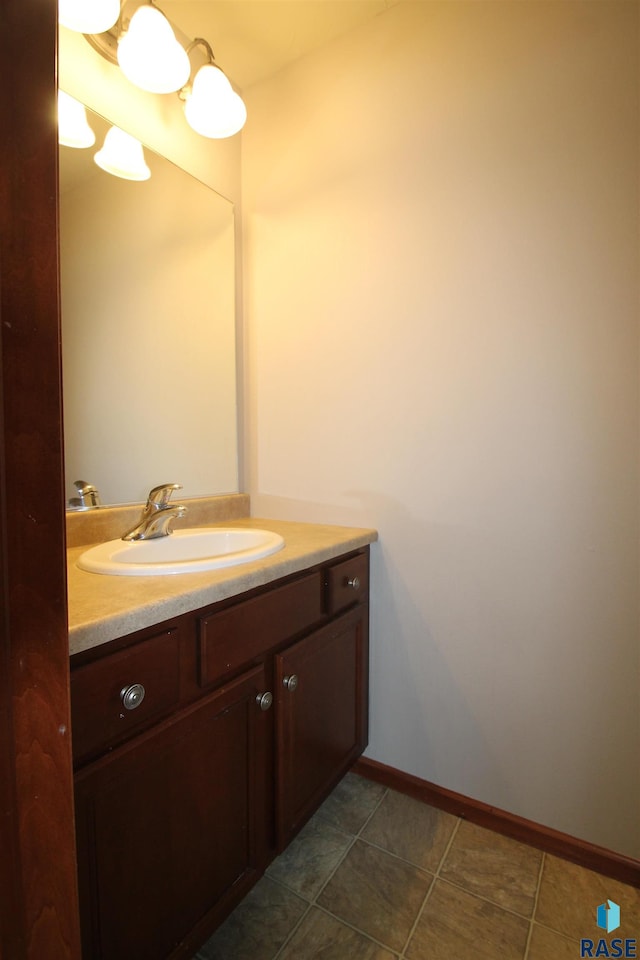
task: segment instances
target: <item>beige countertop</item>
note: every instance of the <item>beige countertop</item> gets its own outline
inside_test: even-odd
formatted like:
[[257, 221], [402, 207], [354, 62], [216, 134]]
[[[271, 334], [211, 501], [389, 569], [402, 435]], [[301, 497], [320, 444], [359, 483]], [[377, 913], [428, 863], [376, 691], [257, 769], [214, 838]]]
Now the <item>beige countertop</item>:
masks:
[[68, 594], [70, 654], [74, 654], [127, 634], [241, 593], [359, 548], [377, 540], [377, 532], [371, 529], [321, 525], [245, 517], [241, 519], [229, 520], [211, 526], [264, 528], [283, 535], [285, 547], [269, 557], [229, 568], [198, 573], [141, 577], [113, 576], [83, 572], [75, 562], [88, 546], [75, 546], [68, 549]]

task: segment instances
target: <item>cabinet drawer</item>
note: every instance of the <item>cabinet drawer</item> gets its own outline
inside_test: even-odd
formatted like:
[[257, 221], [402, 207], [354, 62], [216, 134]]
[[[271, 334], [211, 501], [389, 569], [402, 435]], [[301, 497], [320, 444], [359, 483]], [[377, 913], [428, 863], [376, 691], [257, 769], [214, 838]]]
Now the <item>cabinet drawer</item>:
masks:
[[317, 623], [322, 618], [322, 587], [321, 574], [317, 572], [252, 599], [246, 601], [199, 620], [200, 684], [205, 686], [238, 669], [282, 642]]
[[144, 640], [133, 646], [76, 669], [71, 672], [71, 699], [74, 759], [78, 761], [122, 739], [148, 721], [169, 711], [179, 700], [179, 630], [174, 628]]
[[349, 559], [330, 567], [326, 570], [327, 612], [331, 615], [337, 613], [356, 603], [367, 599], [369, 587], [369, 569], [368, 556], [366, 553], [357, 555]]

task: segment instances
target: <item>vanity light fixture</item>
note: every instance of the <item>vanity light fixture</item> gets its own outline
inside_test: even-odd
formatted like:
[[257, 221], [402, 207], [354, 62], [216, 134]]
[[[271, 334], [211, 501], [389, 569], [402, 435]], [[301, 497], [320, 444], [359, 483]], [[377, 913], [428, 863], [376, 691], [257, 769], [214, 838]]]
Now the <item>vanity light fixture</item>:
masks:
[[58, 19], [61, 24], [71, 30], [85, 34], [98, 34], [109, 30], [117, 21], [120, 15], [120, 0], [59, 0], [58, 7]]
[[[209, 138], [219, 139], [229, 137], [240, 131], [244, 125], [247, 115], [245, 104], [215, 60], [211, 47], [205, 39], [198, 38], [191, 42], [176, 28], [176, 32], [166, 15], [155, 5], [154, 0], [122, 0], [121, 13], [112, 28], [101, 33], [85, 34], [85, 38], [96, 51], [111, 63], [119, 65], [126, 77], [138, 87], [148, 92], [161, 94], [177, 92], [184, 105], [187, 122], [198, 133]], [[189, 54], [199, 45], [206, 51], [206, 62], [195, 70], [194, 80], [190, 83], [191, 69]]]
[[232, 136], [244, 126], [247, 115], [246, 107], [240, 96], [234, 91], [228, 78], [216, 63], [212, 49], [208, 42], [201, 38], [196, 38], [187, 49], [187, 53], [200, 44], [207, 52], [208, 62], [198, 69], [191, 85], [179, 91], [180, 98], [184, 100], [184, 110], [187, 121], [194, 131], [206, 137], [218, 139]]
[[60, 89], [58, 95], [58, 141], [60, 145], [76, 148], [87, 148], [95, 144], [95, 134], [88, 122], [84, 105]]
[[126, 77], [137, 86], [146, 91], [154, 93], [171, 93], [177, 91], [188, 81], [190, 70], [189, 58], [184, 48], [178, 41], [166, 16], [150, 0], [135, 11], [130, 20], [126, 30], [119, 39], [117, 54], [118, 63]]
[[145, 161], [142, 144], [135, 138], [113, 125], [107, 132], [102, 149], [95, 154], [94, 159], [97, 165], [107, 172], [122, 179], [137, 181], [144, 181], [150, 178], [151, 172]]

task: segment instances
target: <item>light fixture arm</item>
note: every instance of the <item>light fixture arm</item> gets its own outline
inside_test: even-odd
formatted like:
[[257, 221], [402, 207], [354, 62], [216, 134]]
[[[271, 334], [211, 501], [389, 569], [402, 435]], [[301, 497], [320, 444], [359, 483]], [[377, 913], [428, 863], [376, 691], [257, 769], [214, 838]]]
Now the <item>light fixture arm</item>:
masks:
[[[188, 57], [196, 47], [201, 46], [205, 48], [207, 58], [207, 62], [218, 66], [215, 60], [215, 56], [211, 46], [207, 40], [203, 38], [195, 38], [186, 48]], [[189, 81], [177, 93], [180, 100], [185, 101], [191, 92], [192, 88], [192, 81], [190, 76]]]
[[215, 62], [215, 57], [211, 46], [207, 40], [203, 38], [195, 38], [188, 46], [186, 50], [188, 56], [196, 46], [200, 45], [204, 47], [210, 62]]
[[126, 0], [120, 0], [120, 10], [118, 18], [110, 29], [99, 34], [83, 34], [86, 40], [94, 50], [110, 63], [117, 66], [118, 65], [117, 54], [118, 41], [125, 31], [130, 18], [125, 19], [124, 14], [124, 8], [126, 4]]

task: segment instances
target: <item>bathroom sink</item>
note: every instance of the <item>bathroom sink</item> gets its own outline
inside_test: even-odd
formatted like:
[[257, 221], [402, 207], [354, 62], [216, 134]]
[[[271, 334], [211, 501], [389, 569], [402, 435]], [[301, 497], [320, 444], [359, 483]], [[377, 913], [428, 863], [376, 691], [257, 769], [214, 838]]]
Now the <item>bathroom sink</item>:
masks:
[[284, 545], [284, 539], [279, 535], [268, 530], [245, 528], [220, 528], [204, 527], [178, 530], [165, 537], [139, 541], [112, 540], [91, 548], [79, 557], [77, 564], [80, 569], [90, 572], [121, 576], [149, 576], [198, 572], [228, 567], [263, 558], [280, 550]]

